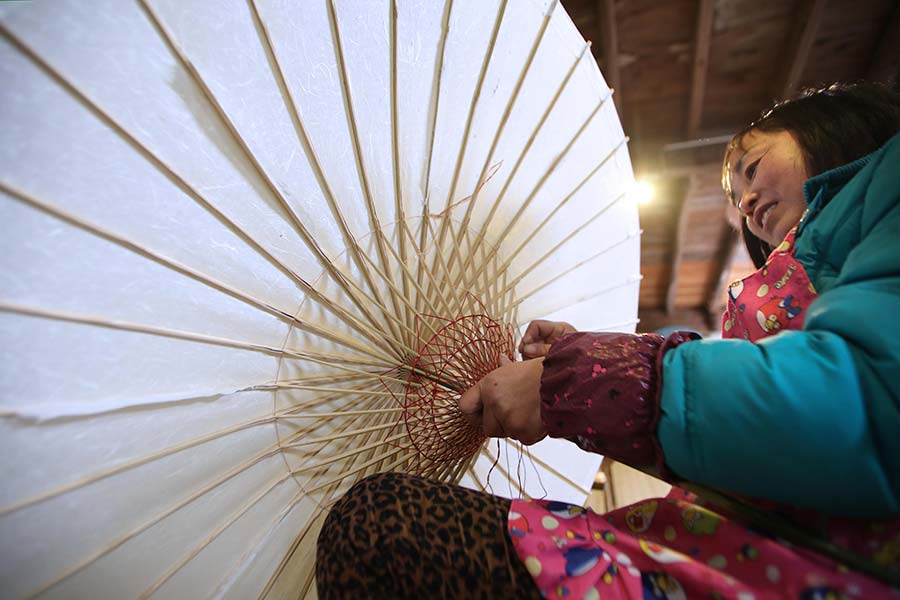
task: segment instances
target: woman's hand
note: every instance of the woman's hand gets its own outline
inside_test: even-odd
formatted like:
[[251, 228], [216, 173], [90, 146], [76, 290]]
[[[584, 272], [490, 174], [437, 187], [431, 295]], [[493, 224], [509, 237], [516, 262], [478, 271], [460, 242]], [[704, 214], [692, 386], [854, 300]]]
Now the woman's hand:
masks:
[[536, 320], [530, 323], [523, 336], [518, 349], [523, 358], [527, 360], [545, 356], [552, 344], [563, 336], [577, 331], [570, 323]]
[[541, 419], [540, 381], [543, 370], [542, 359], [513, 362], [501, 355], [499, 367], [490, 373], [460, 397], [459, 408], [474, 427], [480, 428], [488, 437], [509, 437], [528, 445], [538, 442], [547, 435]]

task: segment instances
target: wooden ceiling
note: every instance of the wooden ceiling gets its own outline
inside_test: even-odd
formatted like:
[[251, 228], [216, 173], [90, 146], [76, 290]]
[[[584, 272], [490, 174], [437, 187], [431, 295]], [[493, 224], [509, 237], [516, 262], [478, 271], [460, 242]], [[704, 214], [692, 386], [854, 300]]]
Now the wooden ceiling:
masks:
[[754, 270], [737, 236], [738, 216], [728, 209], [720, 185], [721, 157], [729, 136], [754, 119], [764, 108], [802, 88], [839, 81], [876, 80], [897, 87], [900, 80], [900, 0], [561, 0], [584, 37], [593, 41], [593, 52], [609, 85], [615, 89], [615, 99], [626, 134], [631, 137], [630, 150], [637, 177], [651, 180], [657, 189], [654, 199], [640, 208], [642, 230], [641, 258], [643, 278], [640, 294], [639, 331], [651, 331], [667, 326], [687, 326], [706, 332], [718, 329], [727, 283]]

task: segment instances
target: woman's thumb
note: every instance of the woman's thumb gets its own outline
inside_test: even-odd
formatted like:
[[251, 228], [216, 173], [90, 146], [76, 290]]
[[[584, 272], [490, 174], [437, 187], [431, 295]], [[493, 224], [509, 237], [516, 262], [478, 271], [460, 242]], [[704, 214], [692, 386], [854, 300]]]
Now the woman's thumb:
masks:
[[498, 367], [502, 367], [513, 363], [514, 361], [512, 360], [504, 354], [500, 353], [498, 360]]

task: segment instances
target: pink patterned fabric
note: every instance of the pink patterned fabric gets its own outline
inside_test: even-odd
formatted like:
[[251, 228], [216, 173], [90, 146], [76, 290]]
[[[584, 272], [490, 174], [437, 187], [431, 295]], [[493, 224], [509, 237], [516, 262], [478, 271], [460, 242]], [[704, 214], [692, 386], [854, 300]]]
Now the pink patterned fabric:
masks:
[[849, 571], [834, 562], [755, 533], [744, 526], [694, 502], [671, 497], [644, 501], [601, 515], [580, 507], [557, 502], [513, 500], [507, 525], [516, 551], [546, 599], [657, 599], [680, 600], [700, 598], [747, 600], [789, 597], [800, 600], [840, 600], [846, 598], [900, 598], [900, 593], [870, 578]]
[[802, 329], [808, 307], [816, 299], [817, 294], [802, 265], [794, 258], [796, 227], [789, 231], [782, 243], [771, 253], [763, 267], [749, 276], [729, 285], [727, 307], [723, 317], [722, 338], [742, 338], [754, 342], [783, 330], [798, 330]]
[[[507, 525], [516, 551], [546, 598], [659, 599], [702, 598], [832, 600], [848, 598], [900, 598], [900, 592], [874, 579], [851, 571], [829, 559], [777, 539], [768, 538], [726, 517], [714, 506], [701, 506], [694, 497], [675, 487], [668, 498], [649, 500], [602, 515], [560, 502], [513, 500]], [[543, 420], [550, 436], [568, 438], [581, 447], [635, 466], [656, 468], [663, 478], [669, 476], [656, 435], [660, 406], [662, 357], [667, 350], [694, 338], [681, 332], [665, 338], [657, 335], [575, 333], [558, 340], [545, 358], [541, 387]], [[729, 287], [729, 304], [723, 319], [723, 336], [755, 341], [787, 329], [802, 329], [806, 311], [817, 295], [802, 266], [793, 257], [796, 227], [770, 256], [762, 269]], [[795, 522], [813, 527], [824, 538], [882, 566], [900, 566], [900, 521], [874, 522], [834, 518], [759, 501], [757, 506], [791, 516]]]

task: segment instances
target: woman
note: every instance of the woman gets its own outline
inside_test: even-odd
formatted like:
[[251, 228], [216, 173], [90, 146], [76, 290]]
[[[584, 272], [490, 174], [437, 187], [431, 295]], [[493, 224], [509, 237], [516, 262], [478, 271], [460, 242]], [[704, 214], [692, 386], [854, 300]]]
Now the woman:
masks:
[[[320, 537], [317, 571], [321, 597], [344, 597], [351, 592], [407, 598], [422, 595], [505, 597], [718, 598], [886, 596], [900, 564], [900, 325], [893, 313], [900, 304], [900, 123], [898, 95], [874, 85], [828, 87], [776, 106], [732, 139], [723, 162], [725, 195], [742, 211], [744, 240], [760, 271], [730, 287], [722, 340], [695, 340], [681, 333], [672, 336], [577, 333], [566, 323], [531, 323], [521, 345], [524, 361], [502, 365], [460, 398], [460, 410], [489, 436], [507, 436], [531, 444], [550, 434], [674, 481], [687, 481], [728, 493], [723, 506], [700, 506], [693, 496], [678, 493], [601, 515], [559, 503], [502, 499], [408, 476], [382, 475], [362, 481], [333, 509]], [[805, 547], [746, 528], [760, 525], [761, 508], [779, 512], [764, 519]]]

